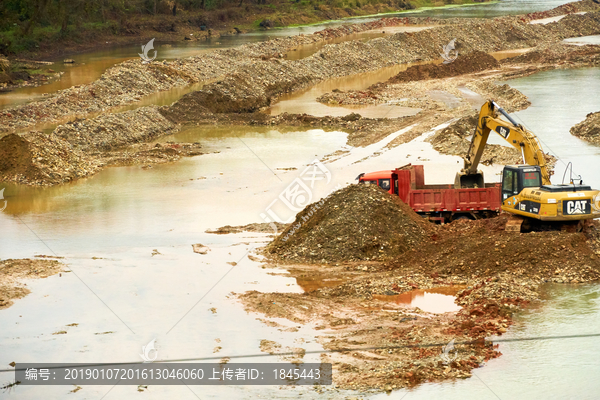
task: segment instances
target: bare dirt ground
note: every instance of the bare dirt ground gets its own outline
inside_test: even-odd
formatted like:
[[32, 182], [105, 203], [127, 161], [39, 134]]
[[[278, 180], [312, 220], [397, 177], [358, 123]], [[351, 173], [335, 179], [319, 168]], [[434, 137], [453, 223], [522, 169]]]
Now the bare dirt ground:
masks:
[[[247, 310], [263, 314], [270, 325], [278, 323], [267, 318], [285, 318], [296, 324], [309, 325], [319, 332], [318, 341], [328, 350], [321, 359], [334, 365], [334, 385], [339, 389], [390, 391], [394, 389], [413, 386], [426, 381], [443, 381], [469, 377], [472, 370], [501, 355], [485, 337], [501, 336], [511, 326], [513, 313], [537, 300], [546, 281], [571, 284], [600, 281], [600, 224], [592, 225], [584, 234], [554, 231], [517, 234], [504, 231], [506, 216], [476, 221], [459, 221], [442, 226], [429, 224], [423, 240], [411, 243], [388, 261], [375, 261], [370, 253], [355, 251], [352, 260], [347, 260], [345, 243], [331, 247], [331, 238], [350, 236], [352, 229], [363, 245], [389, 248], [401, 236], [413, 239], [412, 230], [380, 228], [376, 215], [357, 223], [356, 215], [363, 212], [364, 196], [393, 198], [376, 187], [357, 185], [337, 192], [326, 198], [321, 208], [330, 211], [326, 217], [313, 212], [305, 222], [302, 218], [314, 205], [308, 206], [283, 233], [264, 249], [269, 258], [266, 266], [285, 270], [304, 289], [304, 293], [262, 293], [253, 291], [237, 295]], [[461, 307], [458, 312], [430, 313], [395, 301], [416, 291], [455, 295], [455, 303]], [[420, 217], [402, 205], [373, 201], [373, 213], [390, 221], [397, 219], [407, 221]], [[444, 345], [455, 339], [456, 358], [444, 361], [440, 356]], [[315, 254], [327, 253], [326, 261], [315, 261]], [[295, 224], [301, 221], [313, 229], [296, 229]], [[282, 241], [290, 233], [297, 237]]]
[[36, 278], [45, 278], [60, 272], [64, 270], [64, 265], [58, 260], [41, 258], [42, 259], [14, 259], [0, 260], [0, 309], [8, 308], [13, 304], [13, 300], [21, 298], [31, 293], [22, 280]]

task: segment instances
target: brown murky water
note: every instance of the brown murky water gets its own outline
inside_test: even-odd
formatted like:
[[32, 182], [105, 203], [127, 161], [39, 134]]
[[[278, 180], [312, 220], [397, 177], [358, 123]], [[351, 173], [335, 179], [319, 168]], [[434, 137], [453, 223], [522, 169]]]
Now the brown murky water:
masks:
[[296, 283], [306, 292], [310, 292], [319, 289], [328, 287], [332, 287], [340, 285], [344, 283], [344, 279], [336, 278], [326, 278], [318, 276], [303, 276], [299, 277], [296, 277]]
[[462, 285], [456, 285], [454, 286], [439, 287], [428, 289], [418, 289], [396, 295], [373, 295], [374, 299], [393, 303], [410, 308], [418, 307], [421, 310], [432, 313], [442, 313], [458, 311], [461, 307], [454, 303], [455, 295], [466, 287]]
[[304, 113], [315, 116], [344, 116], [354, 112], [369, 118], [393, 118], [414, 115], [422, 109], [385, 104], [373, 105], [356, 105], [332, 106], [319, 103], [316, 99], [322, 95], [337, 89], [344, 91], [349, 90], [364, 90], [376, 83], [385, 81], [411, 66], [424, 63], [398, 65], [387, 67], [374, 71], [326, 80], [307, 89], [282, 96], [268, 111], [272, 115], [278, 115], [284, 113]]

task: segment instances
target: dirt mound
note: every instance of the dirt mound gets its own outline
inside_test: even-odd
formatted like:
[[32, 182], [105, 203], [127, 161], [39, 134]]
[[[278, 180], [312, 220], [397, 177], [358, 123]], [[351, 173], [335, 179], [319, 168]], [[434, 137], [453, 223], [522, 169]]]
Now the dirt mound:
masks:
[[326, 263], [340, 261], [373, 260], [391, 259], [416, 246], [433, 231], [434, 227], [418, 215], [409, 207], [398, 199], [386, 193], [376, 186], [366, 185], [351, 185], [334, 193], [317, 203], [311, 204], [298, 214], [295, 221], [267, 247], [267, 252], [277, 255], [286, 260], [303, 262]]
[[[442, 154], [455, 155], [463, 157], [466, 155], [470, 146], [470, 141], [469, 137], [473, 134], [478, 121], [478, 114], [475, 113], [469, 116], [461, 118], [446, 128], [437, 132], [431, 137], [430, 141], [434, 149]], [[481, 159], [481, 163], [486, 165], [497, 164], [515, 164], [521, 161], [521, 155], [513, 148], [497, 145], [487, 144]]]
[[572, 127], [570, 131], [572, 135], [576, 136], [584, 140], [591, 142], [595, 144], [600, 145], [600, 111], [595, 113], [591, 113], [587, 115], [585, 120], [579, 123]]
[[500, 63], [492, 56], [482, 51], [475, 51], [466, 55], [459, 55], [457, 59], [448, 64], [440, 64], [436, 65], [432, 64], [418, 65], [409, 67], [406, 71], [403, 71], [388, 80], [388, 83], [397, 83], [421, 80], [444, 78], [450, 77], [492, 69], [496, 69], [500, 67]]
[[10, 134], [0, 139], [0, 181], [36, 185], [47, 185], [67, 182], [94, 173], [98, 167], [94, 162], [88, 160], [80, 153], [74, 150], [71, 144], [53, 134], [45, 134], [41, 132], [30, 132], [22, 135]]
[[524, 234], [517, 234], [503, 231], [507, 216], [503, 215], [497, 218], [474, 221], [457, 221], [440, 228], [429, 240], [421, 244], [418, 249], [412, 249], [390, 264], [391, 269], [409, 270], [411, 273], [420, 272], [440, 277], [454, 274], [479, 277], [494, 276], [501, 272], [507, 272], [515, 276], [527, 277], [536, 281], [549, 281], [561, 283], [577, 283], [600, 280], [600, 260], [595, 252], [598, 244], [599, 230], [597, 223], [586, 233], [572, 233], [557, 231], [535, 232]]

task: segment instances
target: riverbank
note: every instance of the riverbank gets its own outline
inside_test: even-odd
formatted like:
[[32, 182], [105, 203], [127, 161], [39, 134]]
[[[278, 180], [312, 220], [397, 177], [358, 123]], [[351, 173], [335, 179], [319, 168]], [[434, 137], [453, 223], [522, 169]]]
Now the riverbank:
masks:
[[304, 2], [279, 2], [268, 4], [220, 4], [216, 9], [202, 10], [187, 9], [180, 2], [174, 14], [172, 8], [174, 4], [160, 0], [155, 15], [146, 12], [128, 16], [126, 11], [119, 19], [111, 19], [110, 13], [105, 14], [103, 22], [89, 23], [79, 23], [68, 27], [65, 33], [58, 26], [34, 27], [31, 33], [25, 36], [19, 34], [20, 22], [11, 30], [0, 32], [0, 54], [36, 59], [46, 59], [60, 57], [93, 49], [143, 43], [154, 37], [158, 43], [169, 43], [187, 40], [191, 41], [213, 39], [225, 35], [236, 35], [249, 32], [274, 30], [278, 28], [329, 22], [355, 17], [363, 17], [408, 11], [415, 11], [420, 8], [444, 8], [459, 5], [475, 5], [487, 3], [489, 0], [470, 1], [466, 0], [437, 1], [433, 0], [402, 0], [394, 4], [382, 1], [356, 2], [340, 2], [334, 3], [318, 0], [310, 3]]
[[570, 130], [571, 134], [585, 140], [597, 145], [600, 145], [600, 111], [595, 113], [591, 113], [587, 115], [585, 120], [574, 126]]
[[[584, 233], [548, 232], [517, 234], [504, 231], [506, 216], [476, 221], [458, 221], [442, 226], [427, 224], [416, 214], [376, 187], [366, 186], [351, 186], [334, 193], [322, 201], [317, 212], [306, 213], [315, 207], [310, 204], [263, 252], [268, 258], [264, 266], [296, 279], [305, 289], [304, 293], [271, 293], [252, 291], [237, 295], [247, 311], [258, 312], [270, 326], [279, 326], [278, 319], [286, 319], [300, 326], [310, 326], [319, 332], [318, 340], [328, 352], [321, 356], [322, 362], [332, 362], [334, 366], [334, 385], [338, 390], [385, 391], [412, 387], [424, 382], [441, 382], [470, 377], [473, 370], [502, 355], [488, 338], [502, 336], [513, 323], [513, 314], [540, 300], [542, 286], [548, 282], [577, 284], [600, 281], [600, 226], [596, 223]], [[461, 308], [457, 311], [442, 303], [434, 311], [415, 308], [412, 300], [427, 293], [454, 296], [454, 303]], [[388, 220], [391, 212], [398, 223], [411, 227], [406, 229], [380, 229], [377, 218]], [[368, 198], [368, 216], [357, 222], [355, 216], [364, 214], [365, 198]], [[347, 241], [362, 244], [360, 249], [347, 249]], [[335, 246], [336, 238], [341, 239], [345, 246]], [[452, 341], [455, 347], [445, 351], [444, 347]], [[291, 240], [281, 240], [291, 234]], [[436, 305], [424, 303], [421, 307]]]

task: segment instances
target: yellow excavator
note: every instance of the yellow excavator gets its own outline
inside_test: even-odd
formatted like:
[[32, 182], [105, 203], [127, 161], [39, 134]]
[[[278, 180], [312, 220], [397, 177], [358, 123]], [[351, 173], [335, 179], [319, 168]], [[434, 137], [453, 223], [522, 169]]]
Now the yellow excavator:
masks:
[[[464, 158], [464, 168], [456, 175], [455, 188], [485, 187], [482, 172], [477, 169], [491, 130], [496, 132], [522, 154], [524, 165], [505, 166], [502, 174], [501, 193], [501, 209], [511, 215], [505, 230], [518, 232], [531, 230], [559, 228], [565, 230], [580, 231], [586, 222], [600, 217], [600, 191], [594, 190], [580, 181], [576, 183], [572, 180], [567, 184], [551, 184], [551, 176], [544, 153], [535, 135], [518, 123], [493, 101], [489, 100], [483, 105], [479, 114], [478, 124], [474, 134], [467, 154]], [[498, 118], [501, 113], [508, 121]]]

